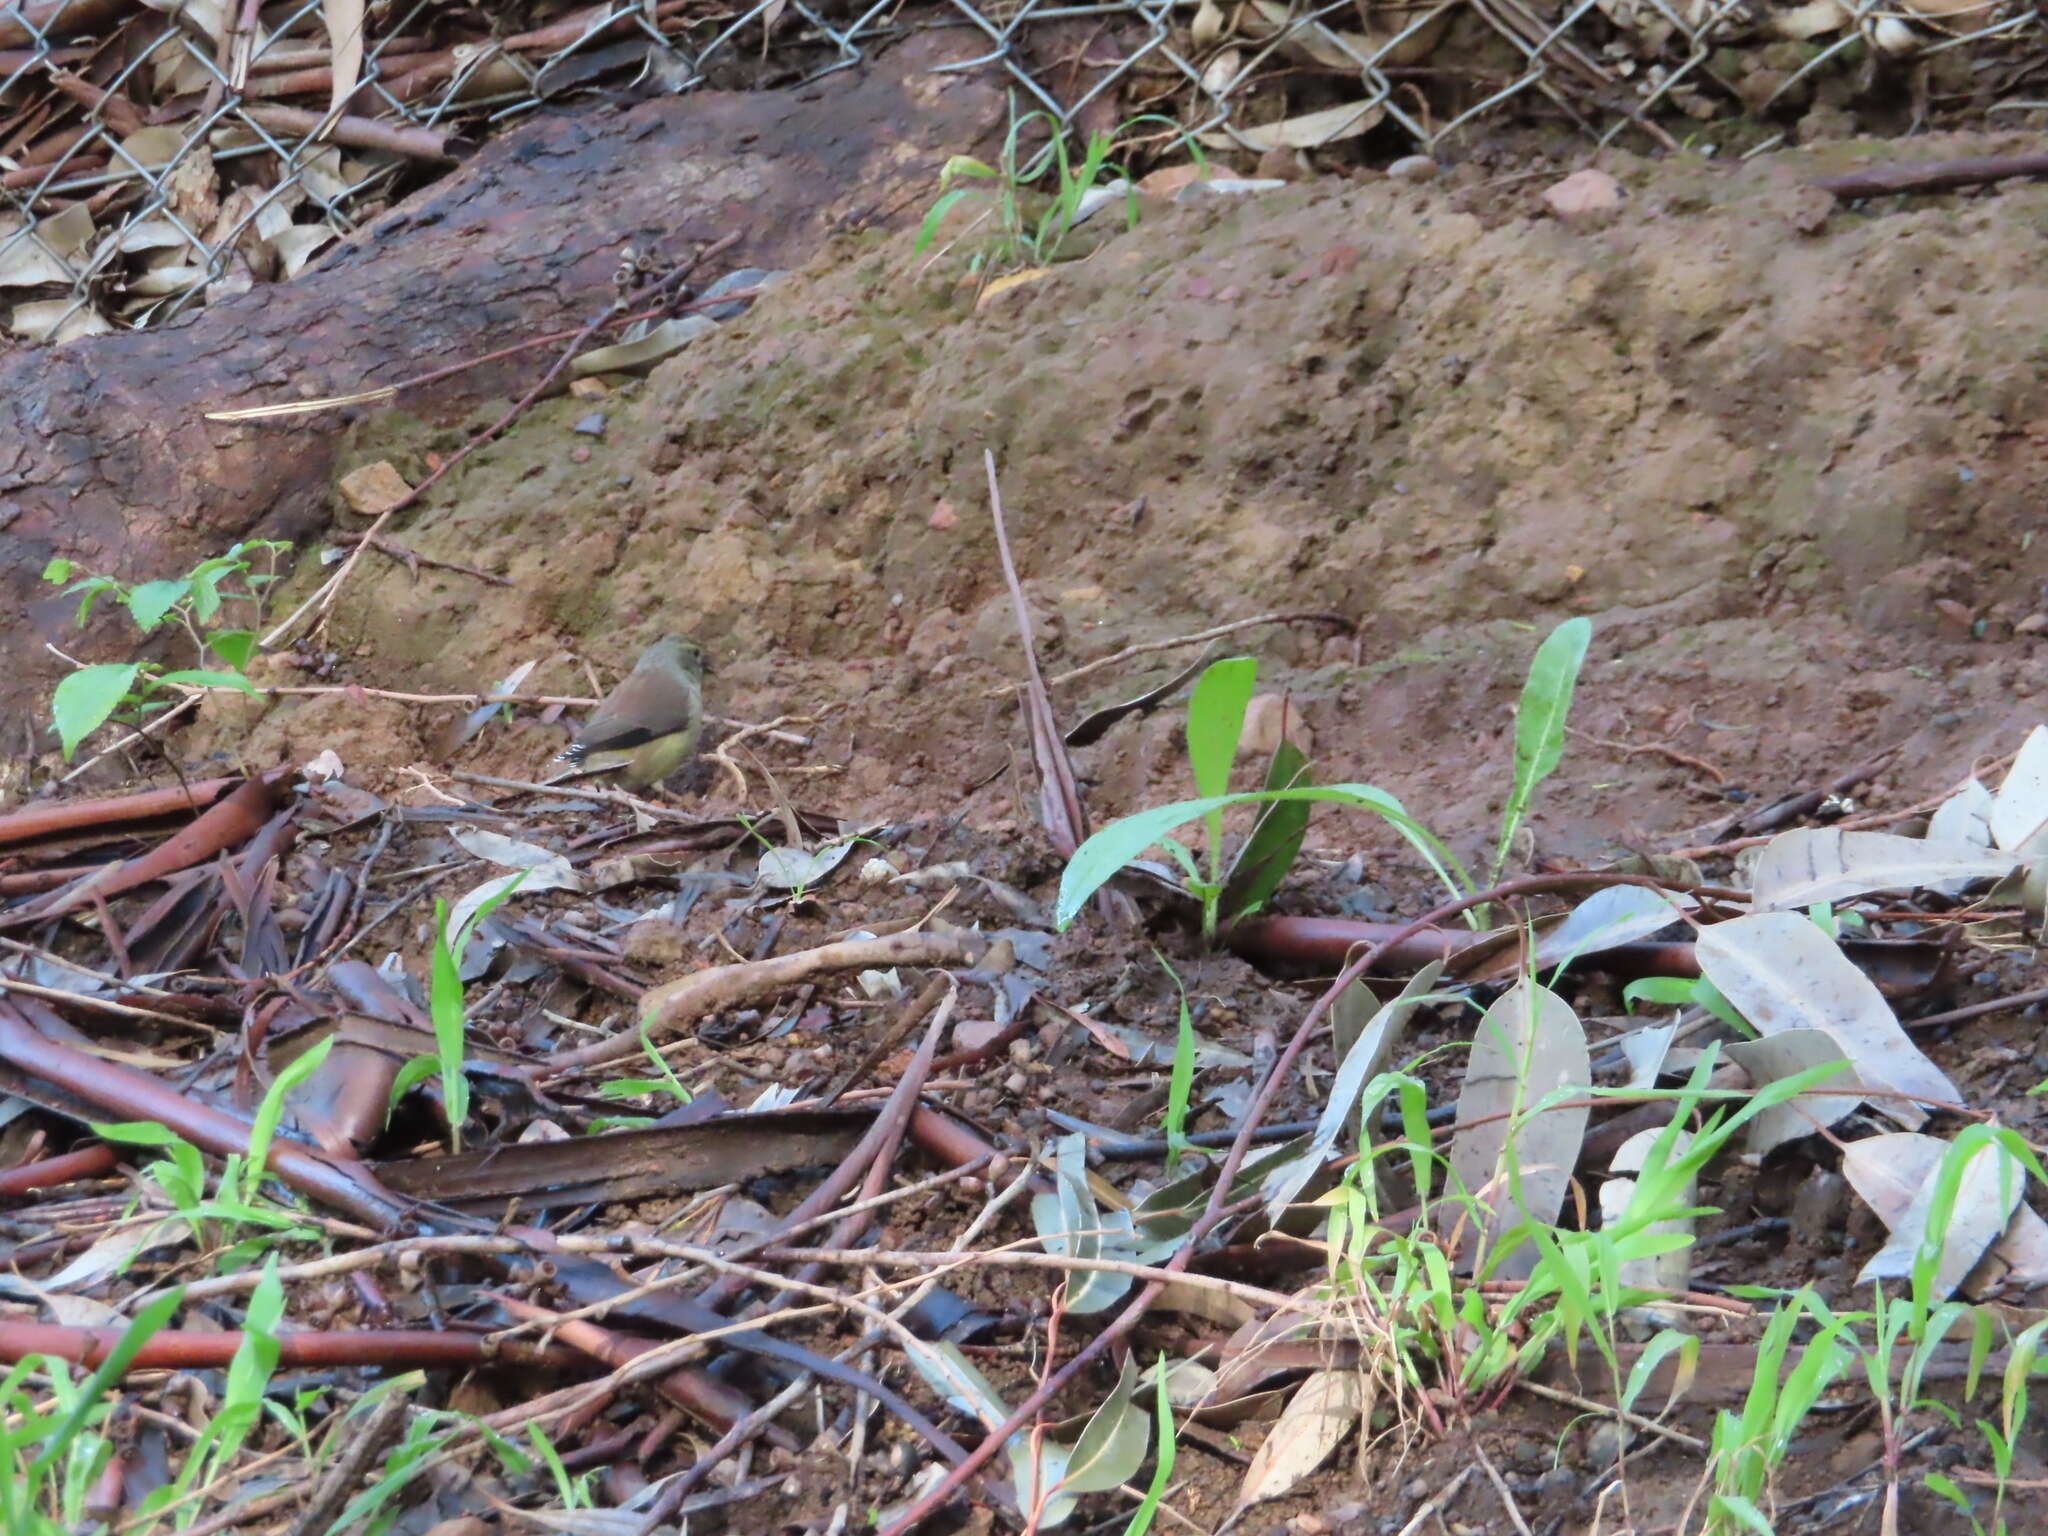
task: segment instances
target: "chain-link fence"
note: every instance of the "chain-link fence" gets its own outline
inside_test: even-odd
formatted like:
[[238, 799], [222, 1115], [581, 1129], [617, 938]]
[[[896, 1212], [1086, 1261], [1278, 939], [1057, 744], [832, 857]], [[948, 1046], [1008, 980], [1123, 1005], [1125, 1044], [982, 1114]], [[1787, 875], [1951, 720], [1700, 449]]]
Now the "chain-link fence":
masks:
[[911, 29], [949, 28], [961, 37], [956, 70], [999, 68], [1013, 81], [1020, 110], [1044, 110], [1073, 132], [1165, 118], [1213, 152], [1241, 151], [1247, 170], [1260, 156], [1310, 154], [1389, 159], [1507, 119], [1563, 121], [1592, 145], [1635, 132], [1644, 147], [1753, 151], [1781, 141], [1805, 112], [1888, 95], [1895, 130], [1951, 120], [2016, 125], [2048, 117], [2048, 19], [2024, 0], [1393, 0], [1115, 0], [1062, 4], [1032, 0], [770, 0], [621, 0], [554, 13], [530, 7], [519, 31], [488, 7], [330, 0], [12, 0], [0, 5], [0, 308], [14, 337], [51, 341], [165, 320], [210, 297], [291, 277], [329, 243], [460, 157], [475, 139], [543, 102], [593, 90], [640, 92], [781, 85], [847, 67]]

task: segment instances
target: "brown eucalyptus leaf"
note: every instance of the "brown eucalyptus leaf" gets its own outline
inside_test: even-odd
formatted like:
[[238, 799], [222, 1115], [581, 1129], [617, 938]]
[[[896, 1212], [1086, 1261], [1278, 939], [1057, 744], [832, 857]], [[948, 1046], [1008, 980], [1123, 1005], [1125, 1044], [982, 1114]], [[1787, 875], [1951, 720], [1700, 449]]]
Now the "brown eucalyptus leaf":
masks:
[[1252, 1459], [1239, 1492], [1237, 1507], [1240, 1511], [1256, 1503], [1285, 1496], [1322, 1466], [1361, 1420], [1367, 1408], [1368, 1378], [1358, 1370], [1317, 1371], [1302, 1383]]

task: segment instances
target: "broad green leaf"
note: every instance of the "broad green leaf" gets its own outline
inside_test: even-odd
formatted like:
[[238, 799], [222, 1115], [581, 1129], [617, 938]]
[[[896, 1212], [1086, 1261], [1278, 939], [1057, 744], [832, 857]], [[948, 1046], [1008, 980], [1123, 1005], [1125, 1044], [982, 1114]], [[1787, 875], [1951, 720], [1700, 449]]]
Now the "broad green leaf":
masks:
[[248, 678], [237, 672], [224, 672], [208, 670], [182, 670], [163, 674], [159, 681], [166, 684], [205, 688], [230, 688], [255, 697], [257, 691]]
[[53, 557], [46, 565], [41, 575], [42, 581], [60, 584], [69, 580], [75, 568], [73, 561], [60, 557]]
[[257, 652], [258, 639], [254, 631], [241, 629], [216, 631], [207, 636], [208, 647], [232, 668], [244, 671]]
[[1221, 796], [1228, 791], [1229, 777], [1241, 735], [1245, 713], [1256, 684], [1258, 664], [1255, 658], [1241, 657], [1221, 660], [1208, 667], [1195, 684], [1188, 708], [1186, 734], [1189, 762], [1198, 793], [1205, 796]]
[[1532, 661], [1518, 710], [1513, 785], [1502, 819], [1502, 834], [1493, 866], [1499, 872], [1537, 786], [1554, 771], [1563, 758], [1566, 724], [1576, 683], [1588, 649], [1592, 628], [1590, 620], [1580, 617], [1563, 621], [1540, 645]]
[[1069, 926], [1089, 897], [1121, 869], [1176, 828], [1237, 805], [1291, 801], [1320, 802], [1365, 808], [1383, 817], [1429, 857], [1441, 873], [1450, 856], [1429, 832], [1411, 819], [1398, 799], [1375, 787], [1362, 784], [1341, 784], [1276, 791], [1254, 791], [1177, 802], [1127, 816], [1099, 830], [1077, 849], [1063, 874], [1056, 912], [1056, 924], [1062, 930]]
[[1147, 1415], [1131, 1402], [1138, 1375], [1129, 1360], [1116, 1387], [1091, 1417], [1075, 1443], [1060, 1491], [1071, 1494], [1084, 1494], [1117, 1488], [1134, 1476], [1143, 1461], [1149, 1443], [1150, 1425]]
[[266, 1092], [252, 1121], [242, 1194], [244, 1201], [253, 1201], [267, 1176], [268, 1155], [282, 1117], [287, 1096], [310, 1077], [326, 1059], [335, 1042], [331, 1034], [294, 1058], [276, 1077]]
[[440, 1065], [434, 1056], [419, 1056], [409, 1060], [402, 1065], [395, 1077], [389, 1094], [390, 1103], [394, 1105], [417, 1084], [435, 1075]]
[[153, 631], [179, 602], [183, 601], [190, 593], [190, 579], [147, 581], [131, 589], [124, 600], [133, 620], [145, 634]]
[[61, 739], [63, 756], [69, 762], [82, 739], [101, 726], [126, 699], [141, 669], [138, 663], [84, 666], [61, 680], [52, 695], [52, 717]]
[[1197, 1049], [1197, 1040], [1183, 984], [1171, 966], [1167, 966], [1168, 973], [1174, 981], [1179, 995], [1177, 1038], [1169, 1086], [1169, 1095], [1163, 1128], [1168, 1146], [1167, 1169], [1169, 1176], [1175, 1171], [1186, 1150], [1185, 1126], [1189, 1108]]
[[[1227, 880], [1219, 906], [1224, 920], [1250, 915], [1264, 908], [1298, 858], [1310, 817], [1311, 805], [1301, 802], [1274, 802], [1263, 808]], [[1305, 756], [1290, 742], [1282, 739], [1270, 764], [1264, 788], [1269, 791], [1303, 787], [1310, 783]]]

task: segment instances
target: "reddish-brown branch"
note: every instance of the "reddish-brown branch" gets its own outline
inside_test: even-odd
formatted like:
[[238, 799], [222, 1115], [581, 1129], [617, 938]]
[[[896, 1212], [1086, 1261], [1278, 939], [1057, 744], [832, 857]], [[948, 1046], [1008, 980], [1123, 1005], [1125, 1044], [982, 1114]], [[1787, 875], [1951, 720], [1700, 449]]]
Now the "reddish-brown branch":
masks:
[[111, 1172], [118, 1162], [115, 1150], [107, 1144], [97, 1143], [88, 1147], [23, 1165], [0, 1172], [0, 1198], [16, 1197], [38, 1189], [49, 1188]]
[[[554, 1338], [615, 1370], [624, 1367], [638, 1356], [660, 1346], [652, 1341], [631, 1338], [583, 1318], [565, 1318], [553, 1311], [496, 1292], [493, 1297], [511, 1315], [521, 1321], [543, 1323]], [[697, 1367], [682, 1367], [665, 1374], [655, 1385], [662, 1395], [697, 1419], [722, 1433], [754, 1411], [755, 1405], [740, 1393]], [[766, 1434], [772, 1443], [794, 1451], [799, 1444], [789, 1432], [773, 1426]]]
[[84, 828], [96, 829], [153, 819], [210, 806], [226, 791], [243, 781], [229, 777], [198, 781], [188, 786], [153, 790], [118, 797], [25, 807], [0, 818], [0, 846], [29, 842]]
[[[407, 1330], [349, 1330], [334, 1332], [283, 1333], [278, 1336], [280, 1366], [302, 1368], [368, 1365], [401, 1369], [507, 1363], [565, 1365], [578, 1360], [576, 1352], [520, 1343], [495, 1343], [488, 1335], [443, 1331]], [[101, 1364], [124, 1337], [126, 1329], [0, 1321], [0, 1361], [14, 1363], [30, 1355], [44, 1355], [90, 1366]], [[224, 1367], [230, 1364], [244, 1337], [239, 1333], [163, 1331], [146, 1342], [129, 1367], [131, 1371]]]

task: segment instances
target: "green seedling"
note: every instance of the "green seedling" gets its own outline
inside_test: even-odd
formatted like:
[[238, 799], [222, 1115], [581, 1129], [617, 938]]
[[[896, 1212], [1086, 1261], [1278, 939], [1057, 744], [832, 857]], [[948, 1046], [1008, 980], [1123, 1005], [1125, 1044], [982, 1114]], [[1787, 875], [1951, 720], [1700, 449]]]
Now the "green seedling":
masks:
[[[264, 1193], [269, 1152], [282, 1119], [286, 1096], [316, 1072], [333, 1046], [331, 1036], [295, 1057], [272, 1081], [252, 1120], [248, 1155], [228, 1154], [209, 1198], [204, 1157], [200, 1150], [166, 1127], [154, 1121], [93, 1125], [94, 1132], [113, 1143], [161, 1149], [167, 1154], [141, 1171], [207, 1250], [226, 1246], [218, 1262], [223, 1273], [242, 1267], [271, 1246], [318, 1236], [299, 1212]], [[253, 1227], [254, 1235], [239, 1235]]]
[[1177, 1451], [1177, 1430], [1170, 1402], [1168, 1360], [1162, 1350], [1157, 1361], [1155, 1409], [1157, 1444], [1154, 1472], [1143, 1499], [1125, 1529], [1124, 1536], [1146, 1536], [1172, 1478]]
[[193, 648], [193, 667], [168, 670], [146, 660], [79, 666], [58, 684], [51, 701], [52, 721], [67, 762], [85, 738], [110, 720], [137, 725], [168, 708], [189, 688], [228, 688], [255, 693], [244, 671], [255, 653], [265, 590], [278, 579], [277, 564], [291, 546], [276, 540], [238, 542], [225, 554], [202, 562], [181, 578], [129, 585], [107, 575], [79, 575], [74, 561], [53, 558], [42, 571], [43, 579], [78, 597], [77, 623], [83, 627], [102, 596], [123, 607], [141, 637], [149, 637], [167, 625], [181, 629]]
[[1189, 1113], [1197, 1048], [1197, 1040], [1184, 986], [1176, 972], [1160, 956], [1162, 964], [1175, 984], [1178, 998], [1177, 1035], [1163, 1130], [1168, 1146], [1167, 1171], [1170, 1178], [1190, 1148], [1185, 1129]]
[[[0, 1528], [13, 1536], [67, 1536], [94, 1526], [85, 1510], [91, 1491], [115, 1452], [109, 1422], [116, 1405], [111, 1393], [146, 1343], [168, 1323], [184, 1299], [182, 1287], [161, 1295], [144, 1308], [100, 1366], [84, 1382], [74, 1381], [68, 1362], [35, 1354], [22, 1358], [0, 1382]], [[38, 1373], [48, 1381], [48, 1394], [30, 1389]]]
[[[1126, 865], [1155, 845], [1165, 847], [1180, 867], [1189, 891], [1202, 902], [1204, 934], [1212, 937], [1223, 922], [1256, 910], [1269, 899], [1300, 849], [1310, 805], [1323, 802], [1369, 810], [1382, 817], [1403, 837], [1454, 897], [1470, 896], [1482, 888], [1450, 850], [1391, 795], [1369, 784], [1311, 785], [1299, 754], [1277, 753], [1262, 790], [1229, 794], [1226, 787], [1256, 673], [1255, 660], [1236, 658], [1212, 664], [1197, 684], [1187, 719], [1189, 754], [1199, 798], [1136, 813], [1103, 827], [1076, 850], [1063, 875], [1056, 914], [1059, 927], [1066, 927], [1091, 895]], [[1591, 635], [1590, 621], [1578, 617], [1562, 623], [1538, 646], [1518, 709], [1514, 772], [1492, 868], [1496, 880], [1540, 786], [1561, 763], [1567, 717]], [[1238, 805], [1259, 805], [1262, 819], [1226, 875], [1221, 856], [1223, 813]], [[1208, 835], [1207, 865], [1172, 834], [1184, 824], [1203, 823]], [[1464, 914], [1470, 926], [1484, 927], [1487, 915], [1477, 908]]]
[[482, 923], [517, 890], [527, 872], [521, 871], [502, 888], [481, 902], [452, 936], [449, 930], [449, 910], [445, 901], [436, 899], [434, 941], [430, 964], [429, 1011], [435, 1037], [436, 1055], [409, 1060], [396, 1076], [389, 1096], [392, 1106], [416, 1084], [438, 1073], [452, 1151], [461, 1152], [463, 1127], [469, 1117], [470, 1093], [464, 1067], [466, 1056], [466, 1016], [465, 989], [460, 972], [460, 959]]
[[[643, 1020], [639, 1032], [641, 1048], [658, 1075], [653, 1078], [627, 1078], [608, 1081], [600, 1086], [599, 1095], [610, 1100], [667, 1095], [678, 1108], [693, 1101], [694, 1095], [677, 1077], [654, 1045]], [[593, 1131], [627, 1128], [631, 1129], [644, 1128], [655, 1123], [655, 1117], [643, 1115], [599, 1116], [592, 1124]]]
[[[953, 155], [940, 170], [939, 195], [922, 221], [913, 254], [921, 256], [932, 247], [947, 216], [963, 204], [981, 208], [968, 233], [977, 237], [966, 263], [970, 272], [990, 276], [1026, 267], [1047, 265], [1059, 258], [1077, 219], [1083, 199], [1095, 188], [1127, 177], [1111, 157], [1117, 143], [1148, 123], [1162, 125], [1187, 146], [1198, 167], [1207, 168], [1200, 146], [1172, 120], [1156, 114], [1141, 114], [1120, 125], [1114, 133], [1095, 131], [1078, 159], [1070, 154], [1064, 129], [1050, 113], [1041, 110], [1017, 115], [1013, 101], [1009, 128], [994, 164], [969, 155]], [[1126, 226], [1135, 228], [1139, 206], [1134, 188], [1125, 193]], [[1049, 141], [1035, 153], [1027, 153], [1022, 144], [1034, 129], [1044, 131]], [[1041, 181], [1048, 184], [1043, 194], [1033, 190]]]

